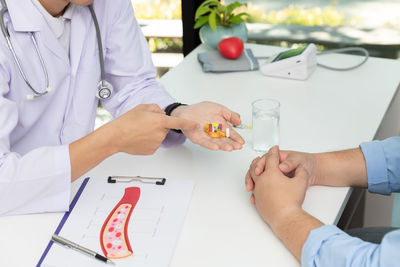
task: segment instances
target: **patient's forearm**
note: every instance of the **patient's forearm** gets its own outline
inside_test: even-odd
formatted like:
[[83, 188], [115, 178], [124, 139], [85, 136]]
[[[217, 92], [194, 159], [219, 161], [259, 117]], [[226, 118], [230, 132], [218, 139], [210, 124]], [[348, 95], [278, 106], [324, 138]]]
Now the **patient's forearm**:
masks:
[[300, 263], [301, 259], [301, 255], [303, 246], [312, 230], [324, 225], [319, 220], [313, 217], [301, 209], [297, 209], [286, 215], [284, 220], [277, 221], [272, 225], [270, 225], [274, 233], [284, 244], [290, 251], [298, 260]]
[[349, 186], [366, 187], [368, 186], [365, 160], [362, 152], [360, 148], [353, 149], [335, 152], [316, 154], [317, 162], [317, 185], [338, 186]]

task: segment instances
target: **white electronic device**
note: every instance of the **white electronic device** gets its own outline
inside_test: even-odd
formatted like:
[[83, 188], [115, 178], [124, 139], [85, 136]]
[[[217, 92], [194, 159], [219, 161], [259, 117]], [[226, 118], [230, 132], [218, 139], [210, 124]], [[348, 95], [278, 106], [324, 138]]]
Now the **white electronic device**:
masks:
[[306, 80], [315, 69], [317, 65], [317, 50], [315, 45], [311, 43], [305, 46], [299, 47], [301, 48], [287, 50], [269, 58], [268, 61], [259, 68], [263, 75], [270, 76], [286, 78], [302, 80]]

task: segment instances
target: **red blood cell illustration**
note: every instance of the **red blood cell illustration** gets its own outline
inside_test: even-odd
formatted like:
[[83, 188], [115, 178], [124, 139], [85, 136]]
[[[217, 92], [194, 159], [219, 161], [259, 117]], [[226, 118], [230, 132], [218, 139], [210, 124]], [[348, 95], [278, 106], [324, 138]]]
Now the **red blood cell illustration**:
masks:
[[[130, 187], [125, 189], [125, 194], [119, 202], [113, 209], [108, 216], [103, 225], [101, 230], [100, 237], [100, 241], [101, 247], [105, 256], [111, 259], [119, 259], [128, 257], [133, 255], [133, 251], [131, 247], [128, 235], [128, 226], [131, 215], [139, 199], [140, 195], [140, 188], [136, 187]], [[117, 228], [117, 233], [112, 234]], [[115, 223], [115, 227], [111, 226]]]

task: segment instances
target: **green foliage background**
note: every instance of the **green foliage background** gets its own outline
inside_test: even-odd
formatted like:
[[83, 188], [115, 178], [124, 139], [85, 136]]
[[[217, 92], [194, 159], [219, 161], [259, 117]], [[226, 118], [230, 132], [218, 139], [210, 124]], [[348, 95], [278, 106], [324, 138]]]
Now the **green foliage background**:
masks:
[[[338, 0], [332, 0], [331, 5], [324, 8], [317, 7], [311, 8], [306, 8], [301, 5], [291, 5], [285, 8], [278, 10], [266, 10], [252, 3], [248, 3], [246, 7], [237, 8], [237, 13], [246, 12], [251, 16], [245, 17], [247, 23], [290, 24], [294, 24], [310, 26], [334, 26], [347, 25], [356, 26], [360, 24], [362, 18], [356, 17], [347, 17], [340, 11], [336, 8]], [[148, 3], [136, 4], [132, 1], [137, 19], [181, 19], [181, 0], [156, 0], [151, 4]], [[150, 38], [149, 45], [152, 52], [161, 51], [172, 52], [181, 51], [182, 47], [182, 39]], [[294, 45], [281, 42], [275, 44], [286, 47]], [[388, 21], [387, 25], [392, 25]], [[192, 0], [183, 0], [187, 2]], [[400, 24], [400, 15], [399, 22]]]
[[[308, 9], [301, 5], [292, 5], [287, 8], [280, 10], [274, 10], [266, 11], [251, 3], [247, 3], [247, 8], [243, 7], [239, 12], [246, 12], [250, 14], [247, 22], [254, 22], [276, 24], [298, 24], [312, 26], [335, 26], [345, 24], [350, 24], [357, 23], [358, 19], [356, 18], [346, 18], [342, 12], [335, 10], [335, 3], [325, 8], [321, 8], [317, 7]], [[135, 4], [133, 0], [132, 1], [137, 19], [181, 19], [181, 0], [155, 0], [152, 4], [144, 3]]]

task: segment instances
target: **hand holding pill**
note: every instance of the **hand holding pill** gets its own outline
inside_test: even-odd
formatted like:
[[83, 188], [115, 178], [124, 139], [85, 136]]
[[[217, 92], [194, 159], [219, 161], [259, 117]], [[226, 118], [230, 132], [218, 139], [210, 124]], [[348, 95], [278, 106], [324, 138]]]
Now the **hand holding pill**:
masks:
[[242, 137], [233, 129], [231, 125], [241, 125], [240, 115], [224, 106], [213, 102], [203, 102], [187, 106], [181, 106], [175, 110], [171, 115], [198, 123], [198, 129], [186, 129], [182, 131], [188, 139], [195, 143], [208, 149], [229, 151], [241, 149], [243, 147], [244, 141]]

